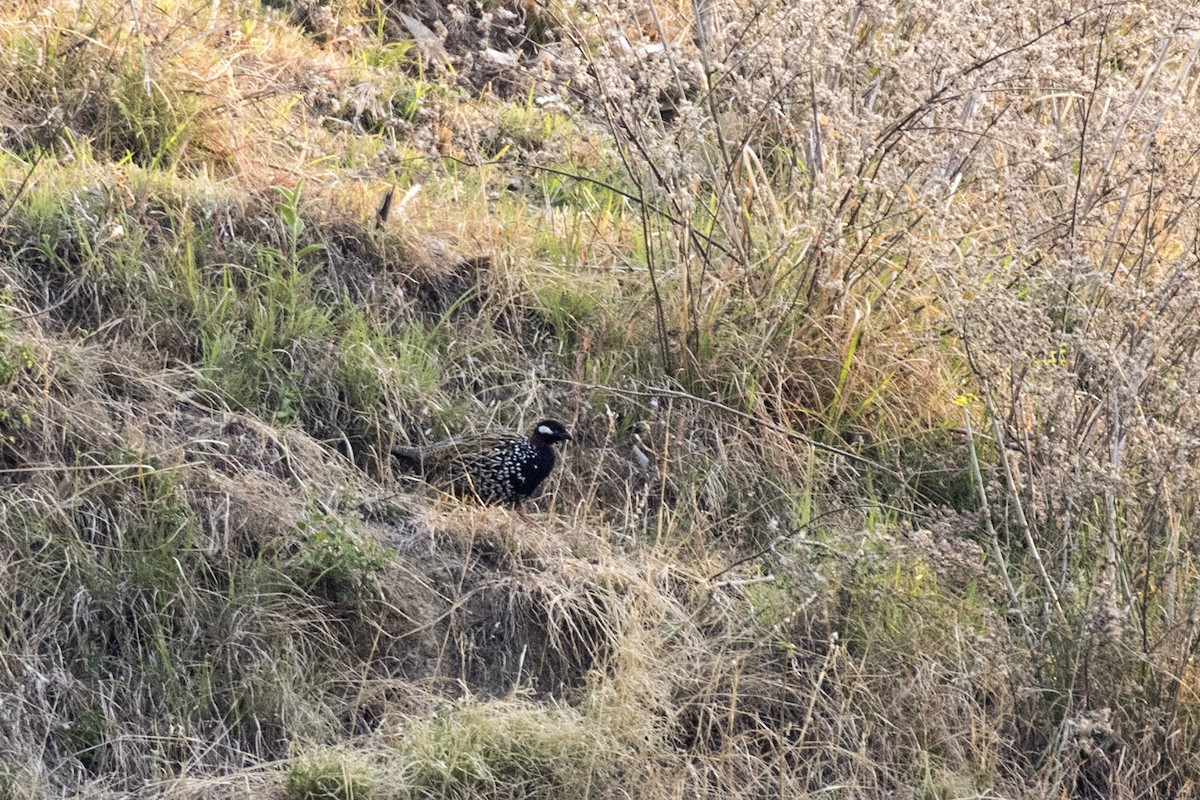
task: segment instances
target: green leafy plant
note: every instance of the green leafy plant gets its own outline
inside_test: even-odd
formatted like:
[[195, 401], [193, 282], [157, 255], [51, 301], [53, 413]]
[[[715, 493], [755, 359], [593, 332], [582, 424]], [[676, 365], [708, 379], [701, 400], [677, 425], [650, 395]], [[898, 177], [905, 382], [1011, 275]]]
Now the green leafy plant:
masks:
[[311, 592], [341, 605], [356, 606], [373, 593], [380, 574], [394, 558], [375, 542], [361, 538], [339, 518], [319, 514], [296, 524], [304, 538], [297, 553], [290, 558], [288, 569], [296, 578], [297, 582]]

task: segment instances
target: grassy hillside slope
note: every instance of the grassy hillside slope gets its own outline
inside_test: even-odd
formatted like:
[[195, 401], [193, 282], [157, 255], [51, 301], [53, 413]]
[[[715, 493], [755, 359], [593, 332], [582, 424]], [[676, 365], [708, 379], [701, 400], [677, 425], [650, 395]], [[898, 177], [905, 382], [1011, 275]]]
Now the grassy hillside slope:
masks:
[[[540, 0], [128, 4], [105, 1], [0, 8], [0, 798], [121, 796], [187, 798], [1167, 798], [1191, 796], [1200, 780], [1198, 453], [1200, 438], [1199, 13], [1188, 3], [875, 4]], [[525, 427], [544, 416], [564, 420], [575, 434], [558, 472], [525, 514], [461, 503], [390, 469], [389, 448], [462, 432]]]

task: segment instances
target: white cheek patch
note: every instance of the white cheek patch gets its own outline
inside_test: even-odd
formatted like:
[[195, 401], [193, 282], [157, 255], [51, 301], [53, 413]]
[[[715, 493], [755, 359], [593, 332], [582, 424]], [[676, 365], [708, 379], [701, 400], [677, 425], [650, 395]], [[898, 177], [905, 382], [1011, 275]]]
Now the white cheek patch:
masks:
[[546, 436], [550, 436], [554, 434], [554, 432], [549, 426], [545, 425], [539, 425], [537, 428], [538, 433]]

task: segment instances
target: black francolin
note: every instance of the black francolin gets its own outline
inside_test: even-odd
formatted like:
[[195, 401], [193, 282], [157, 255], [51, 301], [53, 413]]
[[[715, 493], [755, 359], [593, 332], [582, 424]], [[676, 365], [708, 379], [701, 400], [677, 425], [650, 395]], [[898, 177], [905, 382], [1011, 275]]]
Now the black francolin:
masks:
[[563, 424], [553, 420], [542, 420], [526, 435], [514, 432], [494, 433], [457, 437], [423, 447], [397, 446], [391, 451], [399, 468], [419, 475], [432, 484], [448, 490], [461, 497], [476, 499], [485, 504], [517, 505], [532, 494], [553, 469], [556, 459], [554, 444], [573, 438]]

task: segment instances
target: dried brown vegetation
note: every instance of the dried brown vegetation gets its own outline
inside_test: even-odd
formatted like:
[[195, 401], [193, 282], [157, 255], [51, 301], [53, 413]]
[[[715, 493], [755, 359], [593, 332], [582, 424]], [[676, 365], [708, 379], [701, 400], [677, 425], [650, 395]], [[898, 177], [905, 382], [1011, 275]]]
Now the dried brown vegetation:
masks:
[[[182, 3], [9, 4], [0, 23], [0, 797], [107, 796], [343, 798], [1190, 797], [1200, 779], [1200, 718], [1193, 656], [1200, 639], [1196, 514], [1200, 404], [1196, 87], [1200, 77], [1200, 14], [1187, 3], [822, 4], [754, 2]], [[521, 427], [552, 415], [577, 435], [529, 516], [463, 504], [392, 472], [386, 456], [395, 442], [427, 443], [454, 432]]]

